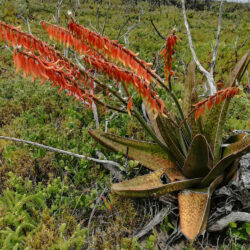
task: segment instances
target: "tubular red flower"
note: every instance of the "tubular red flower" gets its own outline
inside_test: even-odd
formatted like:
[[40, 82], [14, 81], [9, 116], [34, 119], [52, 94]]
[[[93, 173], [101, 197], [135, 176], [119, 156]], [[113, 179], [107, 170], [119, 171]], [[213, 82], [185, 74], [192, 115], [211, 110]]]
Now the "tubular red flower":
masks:
[[165, 64], [164, 65], [164, 72], [166, 80], [167, 83], [169, 81], [169, 77], [173, 75], [174, 73], [172, 70], [172, 58], [177, 41], [179, 39], [174, 33], [170, 35], [169, 35], [166, 40], [166, 45], [164, 49], [162, 50], [161, 55], [163, 55]]
[[43, 84], [47, 79], [53, 82], [53, 86], [60, 86], [59, 93], [63, 90], [67, 90], [69, 95], [74, 95], [76, 99], [82, 101], [87, 107], [91, 107], [93, 102], [97, 99], [88, 89], [84, 89], [80, 88], [79, 84], [73, 79], [71, 75], [66, 72], [60, 67], [57, 65], [50, 64], [50, 62], [44, 61], [38, 57], [34, 54], [15, 50], [13, 55], [16, 68], [23, 70], [24, 77], [32, 76], [33, 79], [39, 78], [43, 79], [40, 84]]

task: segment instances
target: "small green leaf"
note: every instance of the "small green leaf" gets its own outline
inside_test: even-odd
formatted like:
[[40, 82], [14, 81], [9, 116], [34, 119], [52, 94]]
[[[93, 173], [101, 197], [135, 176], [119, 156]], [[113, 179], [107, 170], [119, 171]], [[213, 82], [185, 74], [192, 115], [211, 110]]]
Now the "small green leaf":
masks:
[[227, 225], [231, 228], [237, 228], [237, 224], [235, 222], [231, 222]]

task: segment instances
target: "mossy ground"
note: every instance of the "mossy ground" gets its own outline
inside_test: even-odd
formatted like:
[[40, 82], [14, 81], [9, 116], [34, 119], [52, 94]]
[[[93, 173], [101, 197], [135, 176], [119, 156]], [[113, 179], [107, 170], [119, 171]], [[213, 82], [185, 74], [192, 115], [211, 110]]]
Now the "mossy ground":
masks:
[[[143, 246], [134, 238], [130, 238], [133, 232], [140, 229], [152, 216], [151, 207], [147, 205], [142, 216], [143, 207], [136, 201], [126, 200], [116, 197], [108, 196], [108, 203], [112, 199], [113, 210], [101, 203], [96, 205], [96, 200], [105, 188], [109, 190], [111, 178], [110, 174], [100, 166], [90, 162], [28, 146], [0, 140], [0, 175], [1, 179], [0, 234], [0, 249], [74, 249], [78, 248], [117, 249], [152, 249], [156, 244], [157, 232], [152, 233]], [[66, 150], [95, 157], [95, 149], [101, 150], [110, 159], [123, 163], [127, 160], [120, 155], [107, 151], [91, 139], [87, 131], [95, 127], [92, 111], [84, 109], [80, 102], [75, 103], [73, 98], [67, 97], [65, 93], [58, 94], [57, 89], [51, 89], [48, 82], [42, 86], [15, 73], [11, 53], [5, 49], [0, 49], [0, 134], [29, 140]], [[152, 7], [147, 2], [129, 2], [112, 0], [105, 26], [105, 35], [113, 39], [118, 39], [120, 43], [124, 43], [124, 36], [117, 37], [119, 33], [124, 34], [128, 28], [135, 24], [135, 28], [126, 37], [129, 42], [126, 46], [139, 53], [141, 58], [153, 62], [164, 42], [156, 33], [150, 23], [151, 18], [163, 36], [167, 36], [175, 25], [180, 38], [174, 59], [175, 78], [173, 88], [181, 100], [183, 91], [184, 70], [181, 60], [187, 65], [191, 59], [181, 10], [173, 6]], [[250, 45], [250, 40], [246, 40], [249, 34], [249, 5], [225, 4], [215, 79], [224, 81], [237, 60], [246, 52]], [[53, 22], [57, 1], [27, 1], [1, 0], [0, 5], [0, 19], [13, 25], [20, 26], [27, 32], [27, 26], [19, 16], [20, 14], [29, 19], [33, 35], [48, 42], [48, 37], [38, 24], [42, 20]], [[211, 46], [214, 46], [216, 35], [219, 3], [215, 3], [210, 11], [200, 11], [188, 10], [187, 14], [197, 55], [203, 65], [208, 69], [211, 56]], [[249, 129], [250, 108], [249, 95], [246, 90], [233, 100], [229, 111], [230, 115], [225, 127], [226, 133], [236, 129]], [[102, 30], [107, 2], [81, 1], [81, 4], [76, 13], [76, 21], [89, 27]], [[125, 114], [114, 118], [109, 124], [109, 131], [140, 139], [145, 139], [145, 135], [137, 123]], [[67, 26], [67, 11], [73, 9], [76, 1], [64, 1], [60, 13], [61, 26]], [[123, 171], [125, 178], [145, 170], [135, 164], [129, 164], [129, 171]], [[101, 130], [110, 114], [99, 111]], [[198, 73], [199, 92], [203, 92], [204, 79]], [[89, 217], [94, 207], [96, 210], [88, 229]], [[163, 76], [163, 66], [161, 61], [157, 72]], [[28, 203], [18, 205], [15, 203], [26, 199]], [[173, 104], [167, 100], [169, 108], [174, 109]], [[247, 89], [247, 77], [242, 82]], [[242, 48], [236, 48], [245, 42]], [[139, 222], [143, 217], [144, 223]], [[10, 216], [14, 214], [18, 217]]]

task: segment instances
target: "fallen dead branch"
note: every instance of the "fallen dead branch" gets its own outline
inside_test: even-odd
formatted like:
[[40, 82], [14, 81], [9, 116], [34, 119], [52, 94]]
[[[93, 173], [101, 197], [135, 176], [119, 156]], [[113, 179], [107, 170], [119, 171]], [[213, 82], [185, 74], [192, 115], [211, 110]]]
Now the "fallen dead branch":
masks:
[[91, 161], [102, 164], [107, 164], [112, 165], [117, 167], [121, 166], [117, 163], [112, 161], [106, 160], [102, 160], [90, 157], [83, 155], [77, 154], [67, 151], [55, 148], [41, 144], [34, 142], [21, 139], [11, 137], [1, 136], [0, 135], [0, 139], [8, 140], [11, 141], [24, 143], [29, 144], [33, 146], [43, 148], [49, 151], [55, 152], [63, 154], [66, 154], [75, 157], [88, 160]]
[[245, 212], [233, 212], [228, 215], [215, 222], [215, 223], [208, 228], [208, 231], [212, 232], [213, 231], [220, 231], [224, 229], [230, 222], [240, 221], [241, 222], [249, 222], [250, 224], [250, 214]]
[[157, 213], [155, 217], [143, 228], [140, 232], [135, 235], [138, 239], [144, 236], [145, 235], [154, 227], [163, 221], [165, 217], [166, 216], [168, 215], [170, 211], [170, 207], [165, 207], [158, 213]]

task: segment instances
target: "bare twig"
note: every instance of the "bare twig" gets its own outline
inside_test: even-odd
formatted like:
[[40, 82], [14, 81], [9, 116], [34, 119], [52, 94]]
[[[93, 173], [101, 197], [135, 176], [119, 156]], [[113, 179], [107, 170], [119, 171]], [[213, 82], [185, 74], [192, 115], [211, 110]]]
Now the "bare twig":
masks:
[[79, 60], [76, 52], [74, 52], [75, 58], [76, 61], [80, 69], [84, 71], [86, 70], [84, 66], [83, 66]]
[[[96, 124], [96, 128], [99, 129], [100, 123], [99, 125], [99, 120], [97, 108], [96, 104], [93, 102], [92, 105], [92, 110], [94, 118]], [[94, 88], [96, 88], [96, 82], [94, 82]], [[93, 90], [91, 91], [92, 93], [90, 94], [94, 94], [93, 91]]]
[[[121, 171], [116, 167], [112, 166], [114, 165], [107, 164], [103, 164], [104, 168], [110, 171], [115, 178], [119, 181], [122, 181], [123, 178], [122, 177]], [[105, 159], [106, 161], [106, 157], [105, 156], [102, 152], [98, 151], [97, 150], [96, 154], [99, 159]]]
[[234, 51], [235, 55], [235, 63], [239, 62], [238, 61], [238, 50], [245, 46], [246, 42], [250, 39], [250, 37], [246, 38], [243, 42], [242, 44], [238, 45], [237, 46], [239, 37], [237, 36], [236, 38], [234, 48], [235, 46], [235, 53]]
[[100, 32], [99, 23], [99, 15], [100, 17], [99, 5], [97, 9], [97, 15], [96, 13], [97, 17], [97, 28], [98, 32]]
[[141, 109], [142, 107], [143, 116], [146, 121], [150, 124], [150, 121], [147, 115], [146, 107], [145, 106], [143, 102], [142, 101]]
[[111, 6], [111, 4], [110, 0], [108, 0], [107, 10], [106, 10], [104, 23], [103, 24], [101, 35], [104, 35], [106, 23], [108, 15], [109, 10]]
[[89, 24], [92, 29], [93, 30], [98, 33], [100, 32], [93, 26], [93, 25], [91, 21], [92, 20], [89, 20]]
[[154, 227], [163, 221], [165, 217], [169, 214], [170, 210], [170, 208], [169, 207], [165, 207], [158, 213], [157, 213], [155, 217], [143, 228], [140, 232], [135, 235], [138, 239], [144, 236], [145, 235]]
[[128, 18], [127, 19], [121, 27], [118, 33], [116, 40], [119, 40], [121, 32], [125, 27], [128, 23], [130, 19], [130, 17]]
[[13, 51], [6, 45], [4, 45], [3, 48], [7, 49], [12, 55], [13, 53]]
[[127, 31], [122, 35], [119, 37], [121, 38], [123, 37], [124, 38], [124, 42], [126, 45], [129, 44], [129, 37], [128, 37], [131, 31], [135, 28], [140, 25], [141, 19], [141, 15], [145, 14], [144, 13], [143, 9], [142, 9], [139, 14], [138, 16], [138, 20], [137, 23], [134, 24], [127, 28]]
[[102, 198], [101, 198], [106, 191], [107, 189], [107, 187], [105, 187], [100, 196], [97, 198], [96, 203], [94, 207], [91, 212], [88, 223], [88, 234], [89, 236], [90, 225], [95, 212], [98, 205], [102, 202]]
[[129, 44], [129, 40], [128, 36], [131, 31], [139, 25], [139, 22], [132, 25], [133, 26], [128, 27], [127, 31], [122, 35], [121, 34], [121, 38], [124, 37], [124, 42], [125, 44]]
[[92, 105], [92, 109], [94, 117], [94, 118], [96, 125], [97, 130], [98, 129], [100, 125], [99, 126], [99, 121], [97, 107], [95, 103], [93, 101]]
[[152, 25], [159, 37], [163, 39], [163, 40], [167, 40], [166, 39], [159, 31], [156, 27], [152, 19], [150, 17], [150, 21]]
[[57, 24], [59, 25], [60, 23], [60, 12], [63, 1], [64, 0], [58, 0], [57, 2], [56, 13], [55, 17], [54, 17]]
[[216, 58], [218, 50], [219, 41], [220, 37], [221, 25], [222, 18], [222, 14], [223, 0], [221, 0], [219, 11], [218, 25], [216, 41], [215, 47], [212, 55], [212, 60], [211, 64], [210, 73], [213, 77], [214, 74], [215, 66], [216, 62]]
[[180, 63], [183, 67], [183, 70], [186, 75], [187, 73], [187, 64], [185, 64], [184, 59], [184, 58], [186, 54], [186, 50], [185, 50], [181, 58]]
[[208, 228], [208, 231], [219, 231], [223, 229], [231, 222], [236, 221], [245, 222], [249, 222], [250, 224], [250, 214], [245, 212], [233, 212], [228, 215], [222, 218], [216, 222]]
[[237, 51], [238, 50], [243, 47], [250, 38], [250, 37], [249, 37], [245, 39], [242, 44], [241, 44], [237, 47]]
[[34, 142], [21, 139], [11, 137], [1, 136], [0, 135], [0, 139], [8, 140], [11, 141], [24, 143], [29, 144], [33, 146], [43, 148], [49, 151], [55, 152], [68, 155], [82, 159], [84, 159], [98, 163], [103, 164], [109, 164], [117, 167], [121, 166], [117, 163], [112, 161], [106, 160], [101, 160], [83, 155], [77, 154], [67, 151], [55, 148], [41, 144]]
[[114, 116], [118, 114], [117, 110], [116, 112], [113, 113], [109, 118], [110, 119], [106, 119], [105, 122], [105, 133], [109, 132], [108, 131], [108, 124], [114, 117]]
[[185, 4], [184, 0], [182, 0], [182, 6], [184, 23], [187, 31], [187, 33], [190, 49], [191, 52], [194, 60], [198, 68], [206, 78], [210, 89], [210, 95], [212, 95], [216, 93], [216, 85], [214, 80], [213, 75], [204, 68], [200, 63], [196, 55], [192, 41], [191, 33], [190, 32], [188, 23], [186, 15]]
[[20, 15], [20, 16], [27, 25], [29, 34], [32, 35], [31, 29], [30, 26], [28, 19], [29, 18], [26, 18], [22, 15]]
[[75, 0], [75, 7], [73, 9], [74, 16], [75, 18], [76, 14], [80, 7], [80, 0]]

